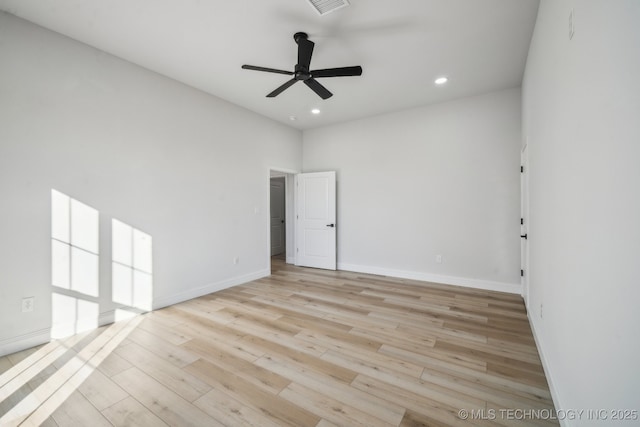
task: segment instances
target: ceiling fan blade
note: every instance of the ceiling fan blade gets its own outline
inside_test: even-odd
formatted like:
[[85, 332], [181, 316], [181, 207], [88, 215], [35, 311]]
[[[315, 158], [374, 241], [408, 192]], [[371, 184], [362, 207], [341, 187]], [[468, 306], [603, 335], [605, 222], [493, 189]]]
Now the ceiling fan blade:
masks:
[[298, 46], [298, 65], [308, 70], [309, 68], [314, 48], [314, 43], [306, 38], [300, 38], [297, 40]]
[[267, 97], [275, 97], [294, 84], [299, 80], [293, 79], [291, 79], [267, 95]]
[[327, 99], [334, 95], [333, 94], [321, 84], [317, 81], [315, 79], [311, 78], [312, 79], [304, 80], [304, 83], [323, 99]]
[[358, 66], [351, 66], [347, 67], [334, 68], [317, 70], [309, 71], [313, 78], [333, 77], [348, 76], [358, 76], [362, 75], [362, 67]]
[[289, 71], [281, 70], [270, 68], [256, 66], [248, 65], [242, 65], [242, 69], [252, 70], [259, 71], [275, 73], [290, 75], [293, 75], [294, 73]]

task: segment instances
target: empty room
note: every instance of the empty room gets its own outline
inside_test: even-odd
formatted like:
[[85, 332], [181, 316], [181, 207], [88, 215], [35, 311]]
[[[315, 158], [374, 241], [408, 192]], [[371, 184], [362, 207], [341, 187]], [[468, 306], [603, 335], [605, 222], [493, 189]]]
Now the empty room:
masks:
[[640, 275], [640, 0], [280, 0], [86, 1], [0, 0], [0, 426], [51, 426], [569, 426], [638, 425], [640, 421]]

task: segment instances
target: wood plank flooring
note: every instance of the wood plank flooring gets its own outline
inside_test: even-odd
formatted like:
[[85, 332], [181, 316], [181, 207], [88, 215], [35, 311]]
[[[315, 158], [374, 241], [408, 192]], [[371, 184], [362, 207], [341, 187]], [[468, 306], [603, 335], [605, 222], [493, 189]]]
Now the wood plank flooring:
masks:
[[[391, 426], [558, 425], [543, 414], [554, 407], [520, 296], [348, 272], [297, 268], [274, 259], [271, 276], [147, 314], [123, 325], [115, 325], [0, 358], [0, 425], [93, 426], [341, 426]], [[529, 415], [515, 419], [505, 409], [520, 410]], [[463, 409], [469, 417], [460, 416]]]

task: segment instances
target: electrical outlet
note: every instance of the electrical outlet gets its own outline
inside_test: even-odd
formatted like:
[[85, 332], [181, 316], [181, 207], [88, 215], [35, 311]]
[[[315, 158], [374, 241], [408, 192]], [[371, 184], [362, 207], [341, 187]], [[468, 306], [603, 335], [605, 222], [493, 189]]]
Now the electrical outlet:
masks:
[[237, 265], [239, 262], [239, 257], [237, 256], [235, 257], [234, 257], [233, 261], [234, 265]]
[[27, 297], [22, 299], [21, 310], [24, 313], [29, 312], [33, 312], [34, 308], [34, 297]]
[[441, 262], [442, 264], [442, 255], [438, 254], [439, 255], [436, 255], [435, 259], [436, 263], [440, 264]]

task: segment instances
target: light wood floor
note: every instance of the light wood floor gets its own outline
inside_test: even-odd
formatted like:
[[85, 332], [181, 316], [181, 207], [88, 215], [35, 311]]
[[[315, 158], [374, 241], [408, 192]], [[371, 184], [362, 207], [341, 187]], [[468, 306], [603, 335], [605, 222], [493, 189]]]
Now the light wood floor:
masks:
[[[64, 426], [196, 426], [237, 425], [276, 426], [389, 425], [393, 426], [506, 425], [554, 425], [533, 415], [554, 408], [520, 296], [354, 273], [295, 268], [275, 259], [272, 276], [209, 295], [61, 341], [0, 358], [0, 424]], [[459, 410], [467, 410], [470, 418], [464, 421]], [[473, 418], [472, 410], [484, 410]]]

